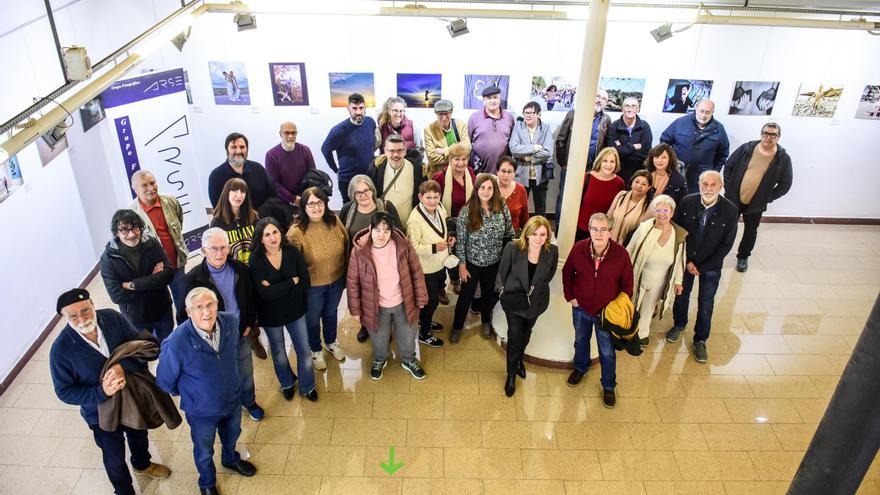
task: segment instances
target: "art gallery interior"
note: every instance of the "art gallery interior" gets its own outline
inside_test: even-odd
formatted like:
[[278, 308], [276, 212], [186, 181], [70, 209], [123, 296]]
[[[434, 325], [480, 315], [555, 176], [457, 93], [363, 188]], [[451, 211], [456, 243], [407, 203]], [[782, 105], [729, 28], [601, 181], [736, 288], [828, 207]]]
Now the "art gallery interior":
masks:
[[[873, 1], [810, 1], [610, 2], [601, 53], [584, 52], [591, 7], [585, 1], [417, 2], [366, 0], [211, 2], [179, 0], [0, 0], [0, 50], [6, 61], [0, 101], [0, 159], [14, 154], [19, 176], [3, 171], [8, 190], [0, 194], [2, 290], [0, 365], [0, 493], [112, 493], [98, 450], [77, 409], [56, 399], [48, 369], [49, 347], [63, 324], [54, 310], [57, 295], [74, 286], [89, 288], [98, 307], [114, 307], [97, 274], [99, 258], [110, 238], [109, 219], [133, 200], [117, 120], [134, 114], [166, 124], [174, 133], [158, 156], [173, 148], [181, 153], [159, 167], [178, 167], [195, 199], [186, 207], [201, 214], [207, 207], [208, 173], [225, 160], [224, 137], [238, 131], [249, 138], [249, 159], [262, 162], [266, 151], [279, 143], [278, 124], [289, 120], [298, 124], [298, 141], [310, 147], [319, 168], [332, 174], [319, 150], [331, 126], [349, 117], [345, 108], [331, 106], [331, 73], [372, 73], [376, 105], [398, 93], [398, 74], [440, 74], [442, 97], [455, 103], [454, 118], [466, 120], [473, 110], [464, 108], [467, 75], [508, 75], [507, 110], [521, 115], [536, 75], [583, 83], [585, 65], [601, 60], [597, 77], [644, 79], [640, 115], [653, 129], [655, 145], [662, 131], [680, 115], [663, 111], [671, 79], [710, 81], [716, 119], [726, 127], [731, 150], [759, 137], [763, 123], [776, 122], [794, 166], [794, 187], [767, 209], [750, 271], [735, 273], [733, 253], [726, 258], [716, 305], [709, 364], [696, 364], [683, 340], [671, 345], [661, 339], [671, 322], [654, 320], [652, 342], [640, 357], [618, 355], [618, 405], [612, 411], [602, 407], [598, 373], [592, 369], [578, 389], [565, 386], [566, 369], [531, 365], [514, 399], [503, 396], [504, 348], [470, 331], [459, 345], [419, 351], [429, 379], [415, 383], [396, 366], [379, 382], [369, 381], [370, 346], [356, 341], [357, 323], [340, 307], [340, 341], [348, 359], [317, 374], [320, 402], [284, 401], [277, 389], [271, 361], [254, 360], [257, 395], [268, 416], [258, 423], [244, 417], [241, 440], [260, 472], [252, 479], [219, 470], [222, 493], [719, 493], [786, 493], [863, 330], [880, 288], [880, 204], [877, 200], [879, 119], [863, 110], [880, 98], [880, 72], [880, 3]], [[118, 81], [183, 68], [189, 104], [180, 92], [172, 104], [144, 102], [103, 108], [107, 118], [90, 122], [80, 108]], [[197, 478], [187, 426], [151, 431], [151, 453], [175, 472], [163, 481], [134, 477], [141, 493], [195, 493]], [[730, 101], [738, 82], [779, 82], [771, 115], [729, 114]], [[277, 105], [269, 64], [302, 64], [308, 104]], [[795, 115], [798, 97], [819, 87], [841, 89], [830, 116]], [[94, 73], [83, 81], [66, 80], [58, 47], [85, 46]], [[214, 68], [234, 65], [247, 102], [218, 105]], [[568, 309], [561, 295], [546, 325], [572, 332]], [[61, 125], [66, 141], [49, 158], [38, 142]], [[858, 493], [880, 493], [880, 463], [868, 469]], [[436, 118], [431, 108], [409, 106], [407, 116], [423, 129]], [[406, 467], [391, 476], [379, 467], [393, 445]], [[542, 111], [541, 120], [557, 127], [566, 111]], [[440, 306], [436, 320], [451, 328], [452, 306]], [[256, 18], [256, 27], [241, 29], [236, 13]], [[668, 23], [671, 36], [658, 42], [651, 32]], [[449, 26], [463, 18], [468, 32], [451, 36]], [[548, 195], [548, 211], [559, 188], [555, 180]], [[174, 193], [170, 182], [160, 182], [160, 192]], [[541, 320], [532, 339], [540, 348]]]

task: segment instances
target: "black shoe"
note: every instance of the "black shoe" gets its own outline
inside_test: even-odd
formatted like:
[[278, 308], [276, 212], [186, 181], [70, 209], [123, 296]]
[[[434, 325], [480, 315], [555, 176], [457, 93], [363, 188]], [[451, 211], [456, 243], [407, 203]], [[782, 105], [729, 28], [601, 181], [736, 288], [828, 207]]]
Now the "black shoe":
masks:
[[292, 386], [287, 388], [282, 388], [282, 393], [285, 400], [290, 401], [294, 398], [295, 392], [295, 388], [296, 387]]
[[443, 325], [437, 322], [433, 321], [432, 321], [430, 325], [430, 330], [434, 332], [438, 332], [443, 330]]
[[223, 467], [237, 472], [241, 475], [247, 477], [251, 477], [255, 475], [257, 471], [256, 467], [248, 461], [243, 459], [239, 459], [237, 463], [228, 465], [224, 464]]
[[371, 380], [379, 380], [382, 378], [384, 369], [387, 364], [387, 360], [378, 361], [380, 360], [374, 360], [371, 368], [370, 375]]
[[603, 397], [603, 404], [605, 407], [610, 409], [615, 407], [616, 401], [616, 396], [614, 390], [604, 390]]
[[679, 338], [682, 332], [684, 331], [685, 327], [681, 326], [674, 326], [668, 331], [666, 335], [665, 340], [670, 343], [675, 343]]
[[361, 343], [365, 342], [369, 337], [369, 334], [365, 327], [362, 326], [359, 331], [357, 335], [357, 341]]
[[577, 386], [581, 381], [585, 374], [575, 369], [571, 373], [567, 381], [567, 385], [573, 387]]
[[220, 495], [220, 491], [219, 490], [216, 486], [211, 486], [213, 487], [204, 488], [200, 488], [200, 494], [203, 495]]
[[640, 347], [644, 348], [648, 346], [650, 341], [650, 337], [640, 338], [639, 341]]
[[457, 329], [453, 328], [450, 335], [449, 339], [452, 344], [455, 344], [459, 342], [461, 337], [462, 331], [462, 329]]
[[491, 337], [494, 332], [494, 329], [491, 323], [482, 323], [481, 326], [481, 332], [483, 337], [487, 339]]
[[442, 305], [449, 305], [450, 303], [448, 295], [446, 291], [445, 290], [439, 294], [439, 303]]
[[747, 258], [743, 258], [741, 259], [737, 259], [736, 268], [737, 272], [746, 272], [748, 269], [748, 262]]
[[317, 402], [318, 400], [318, 393], [316, 389], [312, 389], [309, 393], [304, 396], [307, 399], [312, 402]]
[[515, 376], [509, 376], [506, 382], [504, 387], [505, 395], [508, 397], [512, 397], [515, 392]]
[[433, 336], [432, 334], [427, 337], [418, 336], [418, 341], [423, 344], [428, 346], [437, 348], [443, 346], [443, 340]]
[[517, 369], [517, 375], [524, 379], [528, 376], [527, 375], [526, 370], [524, 365], [521, 361], [520, 364], [518, 371]]

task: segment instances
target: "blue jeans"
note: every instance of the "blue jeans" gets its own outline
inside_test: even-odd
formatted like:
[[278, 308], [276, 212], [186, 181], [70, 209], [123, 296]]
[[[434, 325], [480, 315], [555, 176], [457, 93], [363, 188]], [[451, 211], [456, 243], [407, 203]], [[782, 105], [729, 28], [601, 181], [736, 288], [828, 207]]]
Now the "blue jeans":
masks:
[[126, 438], [129, 446], [131, 464], [135, 469], [143, 470], [149, 467], [151, 463], [151, 456], [148, 449], [148, 432], [144, 430], [137, 430], [121, 425], [113, 432], [104, 431], [96, 424], [89, 426], [93, 433], [95, 442], [102, 451], [103, 463], [108, 477], [114, 489], [114, 493], [118, 495], [134, 495], [133, 481], [128, 466], [125, 461], [126, 447]]
[[156, 336], [160, 343], [169, 336], [175, 327], [171, 307], [169, 307], [166, 313], [161, 316], [160, 319], [152, 322], [138, 323], [132, 322], [139, 331], [145, 331], [153, 334]]
[[590, 341], [594, 326], [596, 335], [599, 353], [599, 359], [601, 370], [601, 384], [604, 390], [614, 390], [616, 383], [616, 352], [613, 346], [612, 339], [608, 332], [600, 328], [597, 317], [589, 314], [583, 309], [579, 307], [572, 307], [572, 314], [575, 336], [574, 346], [575, 352], [573, 362], [575, 370], [585, 373], [590, 365]]
[[187, 414], [186, 418], [191, 430], [194, 460], [199, 475], [198, 484], [200, 488], [207, 488], [216, 486], [216, 468], [213, 461], [214, 445], [215, 436], [219, 435], [221, 443], [221, 464], [226, 465], [234, 465], [240, 460], [240, 454], [234, 449], [241, 432], [241, 407], [236, 405], [220, 416], [194, 416]]
[[[694, 328], [695, 335], [693, 340], [705, 342], [709, 338], [711, 327], [711, 321], [714, 308], [714, 299], [720, 282], [721, 270], [715, 271], [702, 271], [699, 276], [699, 281], [697, 319]], [[683, 293], [675, 298], [673, 309], [674, 326], [686, 327], [688, 321], [688, 315], [690, 296], [696, 277], [685, 270], [683, 278]]]
[[338, 308], [345, 285], [345, 275], [333, 283], [319, 286], [313, 286], [308, 289], [306, 319], [308, 330], [308, 340], [311, 352], [321, 352], [321, 323], [323, 322], [324, 341], [327, 345], [337, 342]]
[[250, 337], [245, 337], [240, 337], [238, 351], [239, 368], [242, 380], [241, 387], [241, 405], [245, 407], [249, 407], [256, 404], [254, 379], [253, 374], [253, 360], [251, 350], [251, 344]]
[[282, 389], [292, 387], [297, 378], [290, 366], [284, 339], [284, 328], [286, 328], [293, 344], [297, 358], [297, 370], [299, 374], [299, 392], [303, 395], [310, 393], [315, 387], [315, 379], [310, 357], [310, 350], [308, 344], [308, 336], [304, 316], [296, 320], [283, 326], [271, 327], [264, 327], [270, 346], [270, 351], [276, 375]]
[[169, 286], [176, 313], [176, 323], [179, 325], [186, 321], [188, 318], [185, 308], [185, 298], [187, 294], [188, 284], [185, 278], [185, 267], [181, 267], [181, 268], [174, 270], [174, 276]]

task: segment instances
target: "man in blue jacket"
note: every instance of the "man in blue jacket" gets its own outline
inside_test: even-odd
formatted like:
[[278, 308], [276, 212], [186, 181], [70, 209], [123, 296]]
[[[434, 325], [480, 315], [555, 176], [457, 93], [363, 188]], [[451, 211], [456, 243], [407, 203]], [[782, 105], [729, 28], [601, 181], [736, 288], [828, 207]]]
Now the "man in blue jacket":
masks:
[[[330, 168], [337, 173], [337, 182], [343, 203], [349, 203], [348, 187], [352, 177], [359, 174], [367, 174], [372, 165], [376, 139], [376, 123], [371, 117], [365, 116], [365, 99], [361, 94], [353, 93], [348, 98], [348, 103], [347, 107], [350, 117], [336, 125], [332, 128], [321, 147], [321, 151]], [[335, 150], [336, 158], [332, 155]]]
[[80, 406], [80, 413], [92, 431], [95, 442], [101, 450], [106, 473], [117, 495], [134, 495], [133, 481], [125, 460], [126, 437], [131, 455], [130, 460], [135, 471], [156, 479], [167, 478], [171, 472], [166, 466], [152, 462], [148, 447], [148, 432], [120, 425], [114, 432], [103, 431], [99, 426], [98, 405], [125, 387], [127, 373], [147, 369], [146, 363], [130, 359], [124, 359], [109, 369], [102, 379], [100, 375], [106, 361], [115, 349], [125, 342], [139, 339], [138, 331], [119, 313], [111, 309], [95, 310], [88, 291], [81, 289], [72, 289], [60, 295], [55, 310], [69, 321], [54, 342], [50, 354], [50, 369], [56, 395], [64, 403]]
[[216, 469], [213, 462], [214, 440], [219, 435], [222, 447], [221, 462], [223, 466], [245, 476], [254, 476], [257, 470], [253, 464], [242, 458], [234, 448], [240, 435], [241, 408], [240, 404], [241, 378], [238, 362], [239, 320], [232, 314], [218, 311], [218, 298], [212, 290], [198, 286], [187, 294], [186, 309], [190, 319], [178, 326], [169, 338], [163, 343], [157, 373], [157, 383], [163, 390], [180, 397], [180, 405], [190, 426], [196, 467], [199, 473], [198, 485], [203, 495], [220, 494], [216, 486]]
[[713, 118], [715, 105], [711, 100], [707, 99], [698, 103], [694, 113], [683, 116], [672, 122], [661, 135], [660, 142], [666, 143], [672, 146], [679, 160], [684, 163], [685, 176], [687, 181], [689, 194], [700, 193], [699, 178], [702, 173], [708, 170], [714, 170], [720, 172], [725, 164], [729, 154], [729, 141], [724, 126]]

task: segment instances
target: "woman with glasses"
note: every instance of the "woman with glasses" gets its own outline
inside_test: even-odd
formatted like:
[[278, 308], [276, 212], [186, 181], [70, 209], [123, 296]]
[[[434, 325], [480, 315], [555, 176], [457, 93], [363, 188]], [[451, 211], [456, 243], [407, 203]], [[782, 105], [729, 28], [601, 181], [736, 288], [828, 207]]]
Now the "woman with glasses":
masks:
[[651, 186], [651, 175], [645, 170], [638, 170], [630, 177], [630, 191], [619, 191], [612, 202], [607, 214], [612, 220], [613, 224], [612, 231], [612, 240], [622, 245], [626, 245], [632, 232], [636, 229], [641, 222], [650, 216], [648, 207], [651, 200], [648, 194]]
[[423, 134], [420, 128], [406, 116], [406, 101], [397, 96], [393, 96], [386, 100], [377, 118], [376, 136], [380, 154], [384, 154], [384, 145], [387, 137], [392, 134], [398, 134], [403, 138], [406, 149], [406, 158], [415, 166], [421, 166], [423, 162], [422, 149], [424, 151]]
[[222, 190], [217, 206], [214, 210], [212, 219], [209, 226], [221, 228], [227, 232], [230, 248], [230, 255], [235, 259], [247, 264], [251, 253], [253, 232], [259, 215], [252, 207], [247, 183], [241, 178], [232, 178], [227, 181]]
[[576, 242], [589, 238], [589, 220], [593, 214], [607, 212], [617, 194], [625, 189], [625, 183], [617, 174], [620, 169], [620, 160], [616, 149], [612, 147], [605, 147], [598, 153], [593, 163], [592, 170], [586, 174], [576, 232]]
[[132, 210], [124, 209], [115, 212], [111, 220], [111, 232], [114, 238], [108, 242], [100, 260], [100, 270], [105, 287], [112, 301], [119, 306], [121, 313], [139, 330], [154, 333], [160, 342], [170, 335], [174, 327], [171, 300], [168, 287], [173, 278], [173, 269], [159, 241], [151, 236], [143, 236], [144, 223], [140, 216]]
[[517, 164], [516, 160], [509, 156], [502, 156], [499, 160], [497, 167], [497, 171], [499, 191], [510, 212], [514, 230], [517, 235], [529, 219], [528, 202], [528, 193], [523, 185], [514, 180], [517, 168]]
[[[338, 361], [343, 361], [346, 357], [337, 340], [338, 308], [345, 282], [344, 278], [349, 246], [347, 232], [337, 216], [328, 206], [328, 198], [325, 192], [315, 186], [303, 190], [301, 202], [302, 207], [297, 218], [287, 234], [288, 241], [301, 252], [308, 267], [310, 282], [306, 320], [312, 363], [315, 369], [321, 371], [326, 369], [324, 350], [328, 352]], [[323, 325], [324, 348], [321, 343], [321, 329]]]
[[[348, 234], [348, 239], [353, 239], [356, 234], [369, 226], [373, 214], [377, 212], [386, 212], [390, 215], [393, 227], [403, 230], [397, 211], [393, 204], [378, 197], [375, 185], [368, 175], [359, 174], [352, 178], [348, 187], [348, 195], [353, 199], [344, 205], [340, 211], [339, 216]], [[367, 329], [362, 326], [357, 335], [358, 342], [363, 342], [370, 337]]]
[[555, 144], [552, 127], [540, 119], [541, 108], [538, 102], [530, 101], [523, 107], [523, 120], [516, 122], [512, 131], [509, 142], [509, 146], [511, 153], [518, 163], [516, 181], [524, 186], [528, 192], [532, 194], [536, 215], [544, 215], [546, 208], [546, 197], [549, 180], [553, 178], [554, 166], [552, 162], [552, 155]]
[[682, 293], [686, 254], [685, 250], [686, 230], [672, 222], [676, 205], [674, 200], [668, 195], [659, 195], [650, 202], [649, 210], [654, 216], [639, 225], [627, 246], [633, 265], [634, 305], [639, 314], [639, 336], [641, 347], [648, 346], [651, 322], [656, 311], [661, 319], [668, 308], [672, 306], [675, 296]]
[[267, 333], [275, 372], [285, 399], [292, 400], [294, 393], [293, 387], [298, 378], [291, 369], [285, 344], [284, 333], [285, 327], [296, 352], [300, 394], [312, 402], [317, 401], [318, 394], [315, 388], [315, 379], [311, 364], [305, 315], [307, 304], [307, 291], [310, 286], [309, 272], [305, 260], [299, 250], [289, 244], [281, 231], [279, 223], [271, 216], [258, 221], [254, 235], [256, 240], [250, 265], [251, 279], [257, 293], [257, 312], [259, 321]]

